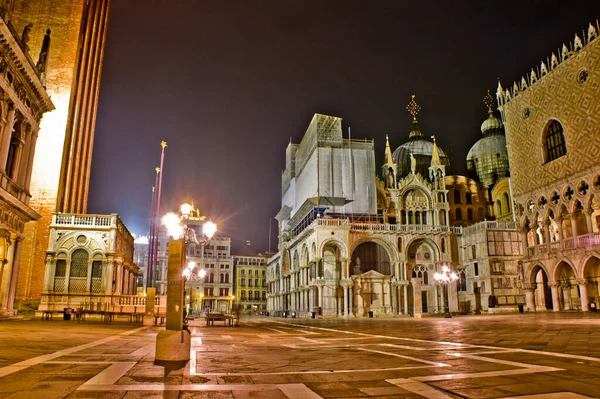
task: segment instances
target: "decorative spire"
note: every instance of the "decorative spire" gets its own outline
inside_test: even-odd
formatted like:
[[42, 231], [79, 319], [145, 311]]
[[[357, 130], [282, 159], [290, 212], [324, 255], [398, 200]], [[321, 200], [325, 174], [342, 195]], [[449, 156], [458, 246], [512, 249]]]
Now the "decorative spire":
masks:
[[417, 116], [421, 109], [421, 108], [416, 102], [414, 93], [411, 97], [411, 101], [408, 104], [406, 108], [409, 113], [413, 116], [413, 126], [409, 134], [409, 138], [416, 140], [422, 139], [423, 135], [418, 125]]
[[[483, 103], [487, 106], [490, 117], [493, 113], [493, 107], [495, 104], [494, 100], [490, 93], [490, 90], [488, 90], [486, 95], [483, 99]], [[501, 92], [502, 89], [499, 81], [499, 87], [498, 92]]]
[[413, 121], [417, 121], [416, 115], [417, 116], [421, 109], [421, 107], [416, 103], [415, 99], [415, 95], [414, 94], [411, 96], [411, 100], [408, 104], [406, 108], [408, 111], [413, 117]]
[[384, 162], [385, 164], [389, 164], [393, 163], [392, 153], [391, 150], [389, 142], [389, 138], [387, 134], [386, 136], [386, 142], [385, 153]]
[[[440, 160], [438, 148], [436, 142], [435, 136], [431, 136], [431, 137], [433, 141], [432, 158], [431, 163], [432, 166], [437, 165], [441, 165], [441, 160]], [[488, 90], [488, 94], [489, 96], [489, 92]]]

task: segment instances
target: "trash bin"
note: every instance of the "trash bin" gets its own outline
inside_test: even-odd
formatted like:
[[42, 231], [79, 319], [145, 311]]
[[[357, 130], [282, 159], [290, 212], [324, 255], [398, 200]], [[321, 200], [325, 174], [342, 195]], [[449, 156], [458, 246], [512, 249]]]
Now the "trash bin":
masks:
[[316, 318], [316, 312], [312, 311], [314, 312], [311, 312], [311, 318], [314, 319]]
[[63, 316], [63, 320], [71, 320], [71, 316], [73, 309], [71, 308], [64, 308]]
[[368, 312], [369, 318], [373, 318], [374, 316], [374, 312], [372, 311], [370, 311]]
[[288, 317], [288, 312], [284, 311], [283, 313], [283, 317], [286, 318]]
[[589, 305], [590, 310], [596, 312], [597, 310], [597, 306], [595, 302], [591, 302]]
[[520, 304], [522, 305], [518, 305], [519, 313], [524, 313], [524, 305]]

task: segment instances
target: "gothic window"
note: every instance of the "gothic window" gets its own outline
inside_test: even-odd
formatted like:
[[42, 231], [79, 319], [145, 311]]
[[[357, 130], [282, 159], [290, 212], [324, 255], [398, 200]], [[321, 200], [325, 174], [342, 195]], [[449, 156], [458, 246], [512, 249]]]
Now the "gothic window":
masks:
[[505, 192], [503, 195], [503, 199], [505, 204], [506, 213], [510, 213], [511, 211], [510, 201], [509, 198], [508, 193]]
[[454, 218], [458, 221], [462, 220], [462, 212], [460, 208], [457, 208], [455, 212], [456, 217]]
[[557, 120], [552, 120], [545, 133], [545, 150], [546, 162], [550, 162], [565, 155], [566, 153], [566, 145], [562, 126]]
[[502, 210], [501, 201], [498, 199], [496, 202], [496, 216], [498, 217], [502, 215]]
[[69, 292], [86, 292], [87, 290], [88, 261], [89, 256], [87, 251], [83, 249], [76, 249], [71, 256], [71, 260], [69, 282]]
[[471, 193], [467, 191], [466, 194], [466, 204], [471, 205], [472, 203], [472, 195]]
[[458, 190], [454, 190], [454, 204], [461, 204], [461, 200], [460, 191]]
[[56, 265], [54, 281], [54, 292], [63, 292], [65, 289], [66, 267], [66, 260], [57, 260]]
[[100, 293], [102, 288], [102, 262], [100, 261], [93, 261], [92, 264], [92, 275], [91, 288], [91, 292], [96, 293]]

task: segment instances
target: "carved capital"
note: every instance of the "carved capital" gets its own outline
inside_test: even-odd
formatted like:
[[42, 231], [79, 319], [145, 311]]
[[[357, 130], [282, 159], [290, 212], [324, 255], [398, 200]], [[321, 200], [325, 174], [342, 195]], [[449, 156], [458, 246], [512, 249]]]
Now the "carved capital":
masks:
[[551, 287], [556, 288], [560, 286], [560, 283], [558, 282], [550, 282], [547, 284]]
[[587, 280], [585, 279], [578, 279], [577, 281], [576, 279], [576, 284], [580, 286], [584, 286], [588, 284]]

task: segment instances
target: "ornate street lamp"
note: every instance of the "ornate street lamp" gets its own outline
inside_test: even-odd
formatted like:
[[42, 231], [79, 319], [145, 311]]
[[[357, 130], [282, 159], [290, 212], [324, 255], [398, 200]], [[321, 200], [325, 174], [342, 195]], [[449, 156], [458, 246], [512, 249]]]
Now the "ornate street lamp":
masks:
[[209, 221], [203, 223], [202, 237], [198, 238], [194, 229], [188, 226], [188, 220], [203, 220], [198, 211], [190, 204], [183, 204], [180, 209], [182, 214], [169, 213], [164, 216], [161, 221], [168, 231], [168, 235], [174, 240], [169, 242], [169, 247], [167, 299], [166, 330], [162, 331], [157, 335], [155, 359], [159, 361], [189, 361], [191, 343], [190, 334], [184, 326], [184, 313], [185, 299], [184, 295], [185, 283], [190, 280], [196, 265], [192, 262], [186, 265], [186, 245], [191, 243], [203, 246], [207, 244], [216, 232], [217, 228], [213, 222]]
[[454, 272], [450, 272], [450, 268], [446, 265], [442, 265], [441, 273], [434, 273], [434, 279], [442, 286], [445, 293], [445, 302], [444, 300], [445, 309], [444, 318], [451, 318], [451, 315], [449, 311], [448, 297], [449, 295], [448, 284], [454, 282], [458, 279], [458, 275]]

